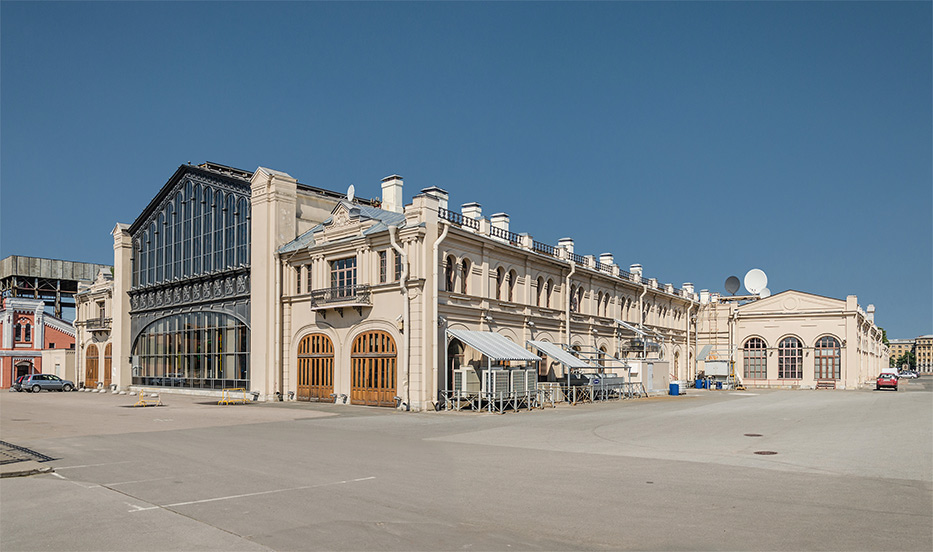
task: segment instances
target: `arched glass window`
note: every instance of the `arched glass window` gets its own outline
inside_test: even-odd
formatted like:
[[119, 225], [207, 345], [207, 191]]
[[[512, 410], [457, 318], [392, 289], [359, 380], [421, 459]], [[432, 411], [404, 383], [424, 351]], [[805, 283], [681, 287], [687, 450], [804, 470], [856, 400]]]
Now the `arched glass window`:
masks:
[[468, 284], [470, 272], [470, 263], [468, 259], [462, 259], [460, 267], [461, 276], [460, 287], [460, 292], [463, 294], [467, 294], [468, 290]]
[[505, 272], [504, 268], [500, 267], [497, 270], [495, 298], [499, 301], [501, 299], [503, 286], [505, 278]]
[[510, 270], [507, 276], [508, 294], [508, 302], [514, 302], [515, 298], [515, 287], [517, 279], [517, 275], [515, 270]]
[[139, 365], [133, 368], [132, 384], [171, 387], [204, 388], [249, 388], [249, 328], [239, 320], [226, 314], [211, 312], [198, 312], [174, 315], [155, 321], [145, 328], [137, 340], [132, 354], [139, 356]]
[[569, 289], [570, 307], [570, 312], [578, 312], [578, 299], [575, 285], [574, 287], [572, 284]]
[[166, 273], [166, 279], [170, 278], [181, 278], [183, 270], [183, 242], [184, 238], [182, 234], [183, 224], [183, 192], [179, 192], [175, 197], [174, 214], [174, 239], [173, 254], [171, 255], [173, 267], [170, 274]]
[[24, 326], [24, 341], [27, 342], [31, 342], [32, 340], [31, 330], [32, 326], [29, 322], [26, 322]]
[[448, 256], [446, 260], [445, 273], [445, 290], [449, 292], [453, 292], [455, 288], [456, 268], [456, 259], [452, 256]]
[[213, 201], [214, 201], [212, 188], [206, 186], [204, 192], [202, 199], [202, 210], [203, 214], [202, 227], [202, 269], [204, 273], [210, 273], [213, 269]]
[[202, 238], [201, 218], [202, 214], [202, 189], [200, 184], [194, 185], [193, 195], [191, 200], [192, 218], [191, 242], [192, 246], [191, 259], [192, 263], [191, 272], [192, 276], [201, 274], [202, 258], [201, 246]]
[[235, 241], [236, 223], [236, 204], [233, 194], [228, 194], [227, 199], [225, 215], [225, 263], [224, 268], [230, 268], [236, 266], [235, 249], [236, 239]]
[[248, 264], [247, 252], [248, 250], [248, 201], [244, 198], [237, 199], [236, 222], [237, 226], [236, 235], [236, 262], [237, 266], [244, 266]]
[[190, 181], [186, 183], [185, 194], [183, 205], [183, 216], [182, 235], [183, 239], [182, 252], [182, 276], [187, 277], [192, 275], [192, 219], [193, 189]]
[[841, 350], [839, 341], [834, 336], [824, 336], [817, 341], [814, 351], [815, 363], [815, 379], [839, 379], [841, 368]]
[[536, 306], [542, 306], [542, 300], [544, 289], [545, 283], [543, 277], [539, 277], [537, 280], [536, 303]]
[[14, 341], [18, 341], [16, 342], [22, 341], [22, 327], [21, 323], [17, 322], [14, 326]]
[[166, 233], [167, 224], [163, 213], [159, 213], [155, 233], [156, 238], [155, 270], [153, 282], [162, 282], [164, 278], [165, 258], [165, 244], [164, 240]]
[[779, 370], [779, 378], [784, 379], [802, 379], [803, 351], [803, 347], [801, 341], [795, 337], [788, 337], [781, 341], [779, 345], [779, 356], [778, 360]]
[[223, 270], [224, 266], [224, 230], [225, 196], [223, 192], [217, 191], [214, 196], [213, 214], [214, 224], [213, 236], [214, 240], [213, 249], [213, 269], [216, 271]]
[[158, 242], [159, 244], [156, 222], [150, 224], [149, 236], [151, 241], [149, 245], [147, 264], [148, 270], [147, 283], [156, 283], [155, 271], [155, 267], [157, 256]]
[[577, 289], [577, 311], [583, 313], [583, 303], [585, 296], [585, 291], [582, 285]]
[[602, 291], [599, 291], [597, 296], [596, 307], [596, 313], [595, 311], [596, 316], [600, 316], [601, 315], [601, 311], [603, 299], [603, 295]]
[[755, 337], [746, 340], [743, 350], [743, 355], [744, 369], [743, 374], [744, 378], [753, 379], [767, 379], [767, 348], [765, 342], [759, 338]]

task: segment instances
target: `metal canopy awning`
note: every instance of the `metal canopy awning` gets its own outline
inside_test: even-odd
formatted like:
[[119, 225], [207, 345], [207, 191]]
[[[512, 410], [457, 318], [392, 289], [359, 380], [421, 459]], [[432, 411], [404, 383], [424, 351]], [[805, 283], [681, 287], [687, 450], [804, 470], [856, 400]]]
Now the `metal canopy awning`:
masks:
[[621, 326], [643, 337], [647, 337], [647, 333], [641, 329], [628, 323], [618, 319], [613, 320]]
[[499, 334], [491, 332], [474, 331], [455, 329], [448, 329], [447, 334], [461, 341], [482, 353], [491, 360], [500, 361], [539, 361], [542, 359]]
[[577, 357], [566, 351], [556, 344], [540, 341], [529, 340], [527, 343], [542, 353], [553, 359], [558, 361], [567, 367], [572, 369], [585, 368], [597, 368], [597, 367]]

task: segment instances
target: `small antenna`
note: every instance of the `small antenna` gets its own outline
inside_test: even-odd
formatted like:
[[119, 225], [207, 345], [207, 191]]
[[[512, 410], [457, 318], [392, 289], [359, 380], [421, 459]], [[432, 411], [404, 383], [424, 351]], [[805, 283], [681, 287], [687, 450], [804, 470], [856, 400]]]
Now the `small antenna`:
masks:
[[727, 292], [733, 295], [737, 292], [740, 286], [740, 280], [735, 276], [731, 276], [726, 279], [724, 286]]

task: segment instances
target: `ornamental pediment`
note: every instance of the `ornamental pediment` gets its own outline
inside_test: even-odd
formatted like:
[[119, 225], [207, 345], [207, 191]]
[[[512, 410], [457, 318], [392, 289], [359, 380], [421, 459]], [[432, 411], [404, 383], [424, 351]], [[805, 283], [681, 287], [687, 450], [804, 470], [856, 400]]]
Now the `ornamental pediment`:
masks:
[[805, 312], [835, 310], [841, 311], [845, 309], [845, 300], [836, 299], [793, 290], [788, 290], [740, 307], [740, 312], [749, 314], [758, 313], [789, 312]]

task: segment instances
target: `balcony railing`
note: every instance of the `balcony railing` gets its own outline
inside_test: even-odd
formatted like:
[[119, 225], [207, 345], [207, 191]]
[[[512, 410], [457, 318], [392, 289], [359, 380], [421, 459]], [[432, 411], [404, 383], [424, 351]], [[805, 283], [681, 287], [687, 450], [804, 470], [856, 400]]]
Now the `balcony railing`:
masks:
[[557, 257], [558, 256], [556, 247], [537, 241], [533, 241], [533, 251], [551, 256]]
[[490, 235], [507, 241], [513, 245], [520, 246], [520, 238], [519, 234], [496, 227], [492, 226], [494, 227], [490, 227]]
[[477, 220], [464, 217], [462, 214], [448, 210], [449, 209], [439, 208], [438, 213], [439, 217], [459, 226], [471, 228], [478, 231], [479, 229], [479, 223]]
[[91, 331], [96, 330], [108, 330], [111, 328], [112, 318], [108, 317], [99, 317], [86, 320], [85, 324], [87, 329]]
[[369, 285], [363, 284], [337, 287], [314, 290], [311, 293], [311, 304], [312, 310], [327, 308], [351, 306], [351, 307], [371, 305], [371, 289]]

